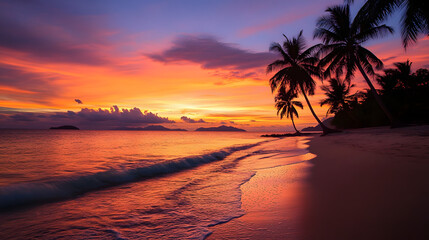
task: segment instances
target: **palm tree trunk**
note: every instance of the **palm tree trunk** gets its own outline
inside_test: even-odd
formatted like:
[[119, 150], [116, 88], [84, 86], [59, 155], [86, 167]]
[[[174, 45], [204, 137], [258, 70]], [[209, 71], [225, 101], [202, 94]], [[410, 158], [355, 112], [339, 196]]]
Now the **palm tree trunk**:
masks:
[[304, 86], [300, 85], [301, 90], [309, 108], [314, 117], [319, 124], [322, 128], [323, 132], [323, 135], [325, 135], [329, 133], [338, 132], [333, 129], [331, 129], [325, 126], [320, 120], [315, 113], [307, 97], [303, 87]]
[[361, 65], [359, 61], [356, 62], [357, 66], [365, 80], [369, 86], [372, 93], [376, 101], [382, 110], [388, 118], [390, 122], [392, 127], [396, 125], [397, 123], [393, 117], [388, 109], [387, 109], [382, 100], [376, 91], [376, 90]]
[[296, 132], [296, 133], [300, 133], [297, 129], [294, 123], [293, 115], [291, 115], [291, 120], [294, 128]]

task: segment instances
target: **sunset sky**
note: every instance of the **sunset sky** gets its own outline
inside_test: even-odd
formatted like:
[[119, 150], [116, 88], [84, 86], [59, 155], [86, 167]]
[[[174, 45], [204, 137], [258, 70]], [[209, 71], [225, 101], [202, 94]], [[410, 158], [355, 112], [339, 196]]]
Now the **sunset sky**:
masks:
[[[103, 1], [41, 1], [7, 0], [0, 3], [0, 128], [45, 128], [55, 125], [72, 124], [84, 129], [110, 129], [123, 126], [141, 127], [150, 124], [161, 124], [167, 127], [192, 129], [224, 124], [252, 131], [292, 130], [291, 122], [287, 119], [280, 120], [276, 115], [273, 96], [268, 85], [269, 75], [265, 74], [266, 65], [278, 57], [267, 51], [271, 42], [281, 42], [283, 33], [288, 36], [296, 36], [302, 28], [309, 46], [319, 42], [312, 37], [316, 21], [328, 6], [344, 2], [311, 0], [291, 1], [231, 1], [227, 0], [199, 1]], [[409, 59], [413, 62], [413, 70], [423, 67], [429, 68], [429, 38], [422, 36], [418, 42], [405, 51], [401, 45], [398, 13], [386, 22], [395, 28], [395, 34], [385, 38], [369, 42], [365, 45], [385, 62], [385, 67], [391, 67], [392, 63]], [[317, 125], [305, 104], [305, 109], [299, 111], [300, 117], [296, 122], [299, 128]], [[327, 108], [320, 108], [319, 103], [323, 96], [319, 80], [316, 95], [309, 98], [320, 118], [325, 117]], [[366, 87], [358, 72], [353, 82], [357, 85], [355, 91]], [[359, 8], [361, 1], [355, 1], [354, 11]]]

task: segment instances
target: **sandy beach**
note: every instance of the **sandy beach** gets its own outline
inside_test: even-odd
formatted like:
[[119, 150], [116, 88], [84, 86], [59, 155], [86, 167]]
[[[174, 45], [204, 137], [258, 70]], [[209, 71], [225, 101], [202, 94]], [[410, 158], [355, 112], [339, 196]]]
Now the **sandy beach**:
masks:
[[300, 222], [302, 214], [301, 206], [304, 190], [305, 178], [311, 165], [310, 160], [315, 156], [306, 150], [309, 137], [296, 137], [294, 147], [303, 151], [299, 154], [292, 154], [287, 151], [282, 152], [286, 147], [290, 147], [291, 138], [286, 138], [276, 141], [265, 147], [275, 153], [268, 154], [264, 156], [253, 156], [240, 164], [239, 168], [249, 168], [256, 173], [250, 180], [241, 186], [242, 196], [241, 195], [242, 208], [245, 212], [245, 215], [224, 224], [217, 225], [209, 229], [214, 232], [207, 239], [297, 239], [300, 231]]
[[303, 231], [303, 239], [429, 239], [428, 225], [429, 221], [429, 126], [424, 126], [392, 129], [386, 127], [367, 129], [358, 129], [324, 137], [317, 137], [311, 140], [309, 150], [318, 156], [313, 160], [314, 165], [311, 169], [308, 179], [309, 187], [308, 197], [306, 198]]
[[[428, 175], [429, 169], [429, 125], [394, 129], [386, 127], [350, 130], [322, 137], [310, 137], [309, 152], [317, 156], [301, 163], [256, 170], [255, 176], [248, 182], [242, 185], [242, 208], [247, 212], [244, 216], [212, 228], [213, 234], [207, 239], [428, 239], [427, 225], [429, 221], [429, 179]], [[276, 147], [282, 148], [280, 139]], [[266, 161], [276, 161], [267, 157]]]

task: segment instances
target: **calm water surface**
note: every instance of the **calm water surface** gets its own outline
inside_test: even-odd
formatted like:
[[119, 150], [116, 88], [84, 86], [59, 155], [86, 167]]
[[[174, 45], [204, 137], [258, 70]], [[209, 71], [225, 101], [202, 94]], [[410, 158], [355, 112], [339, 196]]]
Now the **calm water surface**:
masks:
[[[153, 132], [131, 131], [95, 131], [1, 130], [0, 135], [0, 239], [26, 239], [30, 238], [57, 239], [203, 239], [210, 234], [208, 227], [242, 215], [239, 186], [249, 180], [254, 173], [251, 166], [261, 165], [266, 157], [275, 156], [276, 152], [266, 150], [265, 146], [275, 143], [276, 139], [267, 139], [259, 137], [261, 133], [209, 132]], [[300, 138], [291, 138], [288, 145], [281, 150], [291, 156], [291, 161], [295, 161], [293, 157], [307, 154], [305, 148], [299, 145]], [[245, 161], [251, 155], [255, 159], [261, 159], [259, 163]], [[266, 167], [281, 163], [270, 163]]]

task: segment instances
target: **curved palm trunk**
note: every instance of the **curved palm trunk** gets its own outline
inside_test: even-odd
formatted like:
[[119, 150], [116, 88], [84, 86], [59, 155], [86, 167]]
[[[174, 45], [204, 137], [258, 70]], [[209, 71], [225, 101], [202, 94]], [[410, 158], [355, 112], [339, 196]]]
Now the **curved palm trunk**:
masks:
[[314, 117], [321, 127], [322, 127], [323, 133], [322, 135], [325, 135], [329, 133], [337, 132], [336, 130], [332, 129], [329, 128], [325, 126], [317, 116], [314, 111], [307, 97], [303, 87], [304, 86], [300, 85], [301, 90], [303, 94], [309, 108]]
[[357, 61], [357, 66], [365, 80], [369, 86], [372, 93], [376, 101], [382, 110], [388, 118], [390, 122], [392, 127], [396, 126], [397, 124], [397, 123], [393, 117], [388, 109], [387, 109], [382, 100], [376, 91], [372, 83], [366, 74], [359, 61]]
[[299, 134], [300, 133], [296, 127], [294, 123], [293, 115], [291, 115], [291, 120], [294, 128], [297, 134], [298, 133]]

